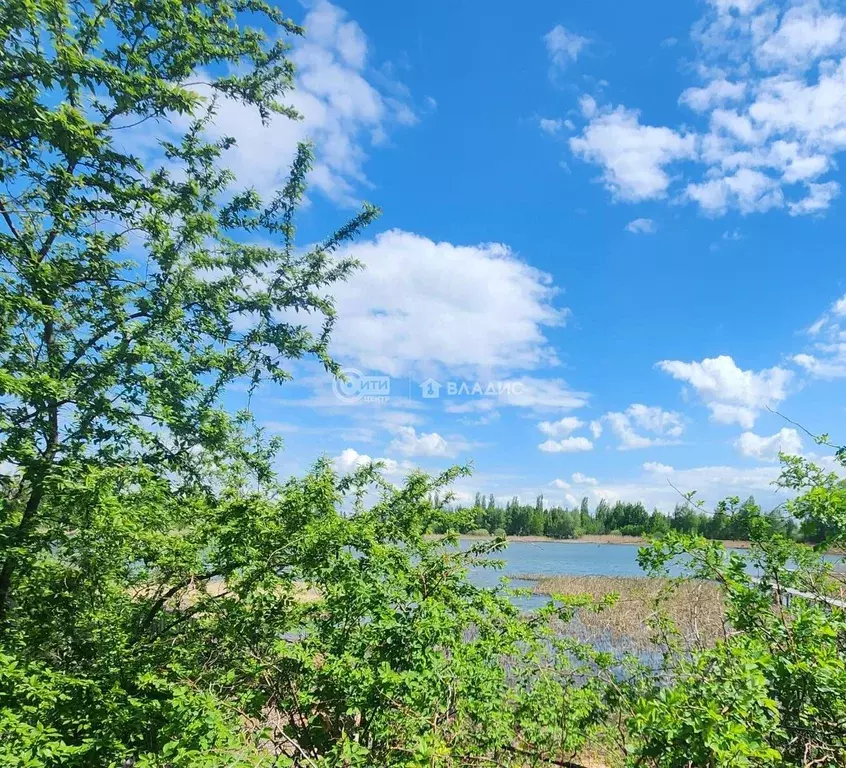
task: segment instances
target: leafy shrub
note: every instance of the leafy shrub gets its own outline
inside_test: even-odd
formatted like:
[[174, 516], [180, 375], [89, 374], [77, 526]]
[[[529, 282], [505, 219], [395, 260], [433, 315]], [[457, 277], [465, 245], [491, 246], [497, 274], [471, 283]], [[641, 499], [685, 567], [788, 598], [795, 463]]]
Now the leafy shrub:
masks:
[[[696, 537], [672, 533], [652, 547], [641, 550], [640, 563], [652, 573], [665, 573], [671, 563], [683, 565], [689, 577], [717, 582], [725, 597], [728, 624], [726, 638], [714, 648], [688, 658], [677, 655], [670, 641], [664, 658], [671, 675], [670, 686], [656, 685], [652, 695], [638, 699], [629, 722], [635, 761], [656, 766], [706, 765], [713, 766], [841, 766], [846, 760], [846, 612], [843, 607], [841, 582], [832, 575], [832, 562], [775, 530], [769, 518], [750, 516], [748, 522], [752, 545], [747, 554], [726, 550], [719, 544]], [[828, 542], [846, 542], [843, 511], [846, 501], [839, 478], [798, 457], [785, 457], [780, 484], [799, 493], [787, 506], [791, 512], [826, 529]], [[842, 465], [845, 453], [838, 450], [837, 459]]]
[[[460, 469], [435, 479], [413, 474], [403, 488], [387, 486], [370, 467], [351, 478], [339, 478], [322, 462], [309, 476], [280, 485], [272, 495], [229, 485], [213, 500], [205, 494], [174, 497], [168, 483], [145, 469], [97, 470], [63, 483], [45, 496], [43, 539], [51, 543], [18, 579], [0, 659], [0, 721], [5, 727], [5, 764], [86, 766], [119, 764], [185, 766], [270, 765], [280, 755], [293, 765], [460, 765], [491, 759], [502, 765], [524, 765], [527, 750], [552, 762], [572, 755], [601, 724], [608, 712], [604, 685], [586, 674], [611, 662], [555, 632], [556, 622], [569, 620], [582, 599], [558, 600], [536, 614], [522, 614], [505, 590], [476, 588], [467, 578], [469, 567], [487, 567], [501, 543], [486, 540], [462, 552], [455, 538], [434, 540], [424, 534], [446, 513], [429, 501], [434, 491], [454, 480]], [[375, 482], [381, 498], [370, 508], [354, 502]]]

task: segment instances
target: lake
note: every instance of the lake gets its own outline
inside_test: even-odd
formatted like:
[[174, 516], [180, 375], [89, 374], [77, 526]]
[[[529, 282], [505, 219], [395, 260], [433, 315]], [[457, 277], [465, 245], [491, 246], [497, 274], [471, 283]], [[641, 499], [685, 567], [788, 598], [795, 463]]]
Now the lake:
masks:
[[[625, 544], [584, 543], [563, 541], [559, 542], [540, 542], [512, 541], [505, 550], [493, 557], [506, 562], [503, 570], [479, 569], [474, 575], [474, 581], [479, 584], [494, 585], [504, 575], [513, 577], [520, 574], [636, 576], [645, 575], [637, 563], [638, 546]], [[462, 548], [472, 543], [468, 540], [462, 540]]]
[[[503, 575], [514, 577], [521, 574], [633, 576], [645, 576], [637, 562], [638, 545], [628, 544], [584, 543], [573, 541], [545, 542], [511, 541], [502, 553], [497, 554], [494, 558], [506, 562], [503, 570], [479, 569], [473, 573], [473, 581], [479, 585], [494, 586]], [[842, 565], [842, 556], [827, 556], [832, 561]], [[462, 540], [463, 549], [473, 543], [469, 540]], [[678, 568], [670, 570], [675, 574], [680, 573]]]

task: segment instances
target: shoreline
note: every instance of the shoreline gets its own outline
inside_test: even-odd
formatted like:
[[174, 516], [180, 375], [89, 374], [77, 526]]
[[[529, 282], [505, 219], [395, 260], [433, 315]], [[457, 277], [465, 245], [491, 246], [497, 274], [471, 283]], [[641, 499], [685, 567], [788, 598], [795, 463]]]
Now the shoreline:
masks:
[[[598, 544], [643, 546], [650, 543], [650, 539], [640, 536], [630, 536], [606, 534], [588, 534], [577, 538], [569, 539], [560, 539], [536, 535], [514, 536], [506, 536], [506, 541], [510, 543], [541, 543], [564, 544]], [[740, 540], [709, 540], [721, 542], [726, 549], [748, 550], [751, 546], [751, 542]], [[471, 541], [482, 541], [494, 539], [493, 535], [479, 536], [468, 534], [459, 534], [459, 539]], [[846, 549], [839, 547], [831, 547], [823, 554], [841, 556], [846, 554]], [[432, 537], [439, 537], [443, 534], [433, 534]]]
[[[648, 538], [640, 536], [630, 536], [607, 534], [588, 534], [572, 539], [560, 539], [540, 535], [506, 536], [506, 541], [510, 543], [543, 543], [566, 544], [599, 544], [622, 545], [636, 545], [641, 546], [651, 542]], [[726, 540], [720, 540], [727, 549], [747, 549], [751, 546], [749, 541]], [[468, 534], [459, 534], [459, 539], [474, 541], [483, 541], [495, 538], [494, 536], [480, 536]]]

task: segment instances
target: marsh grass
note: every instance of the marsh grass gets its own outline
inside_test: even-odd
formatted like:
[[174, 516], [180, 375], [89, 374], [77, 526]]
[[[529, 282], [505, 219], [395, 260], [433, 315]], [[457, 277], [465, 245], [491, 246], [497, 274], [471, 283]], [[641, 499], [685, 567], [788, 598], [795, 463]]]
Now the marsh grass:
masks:
[[676, 627], [685, 650], [710, 647], [726, 635], [724, 602], [716, 584], [700, 581], [677, 582], [662, 578], [560, 575], [556, 576], [526, 574], [516, 578], [532, 582], [531, 591], [538, 596], [567, 595], [587, 595], [598, 600], [610, 594], [618, 595], [613, 605], [598, 612], [581, 610], [567, 628], [581, 640], [644, 652], [655, 651], [666, 643], [668, 636], [667, 619]]

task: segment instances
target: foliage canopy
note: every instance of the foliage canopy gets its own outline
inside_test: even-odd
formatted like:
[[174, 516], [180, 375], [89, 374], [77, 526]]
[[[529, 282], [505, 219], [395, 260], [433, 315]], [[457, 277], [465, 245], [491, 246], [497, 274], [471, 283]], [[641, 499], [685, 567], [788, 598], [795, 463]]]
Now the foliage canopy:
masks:
[[[303, 31], [262, 0], [9, 0], [0, 6], [0, 459], [5, 471], [0, 506], [0, 763], [18, 768], [113, 766], [204, 768], [231, 766], [569, 766], [584, 747], [616, 739], [620, 759], [637, 766], [836, 766], [846, 761], [846, 619], [832, 599], [839, 582], [818, 553], [795, 544], [749, 507], [743, 519], [755, 543], [747, 556], [726, 553], [722, 545], [672, 530], [640, 555], [645, 568], [656, 574], [681, 561], [690, 577], [717, 581], [726, 600], [726, 637], [714, 646], [685, 650], [659, 599], [652, 619], [661, 664], [580, 644], [561, 629], [581, 612], [600, 610], [616, 598], [558, 597], [528, 612], [519, 607], [520, 594], [475, 586], [468, 569], [491, 566], [502, 539], [461, 549], [454, 537], [431, 539], [432, 530], [461, 531], [480, 522], [470, 513], [448, 511], [446, 488], [467, 470], [456, 468], [435, 479], [414, 472], [400, 488], [387, 484], [374, 466], [342, 478], [323, 460], [306, 477], [279, 482], [271, 471], [273, 450], [245, 413], [232, 416], [220, 403], [232, 383], [283, 382], [291, 360], [310, 355], [337, 374], [328, 345], [335, 316], [330, 287], [358, 266], [335, 252], [377, 215], [371, 205], [311, 249], [296, 247], [294, 223], [310, 164], [310, 147], [301, 146], [284, 187], [264, 202], [255, 190], [239, 190], [221, 162], [233, 139], [209, 140], [205, 132], [216, 108], [196, 88], [253, 106], [261, 116], [296, 116], [283, 100], [294, 79], [286, 42]], [[829, 544], [846, 541], [846, 495], [838, 478], [800, 458], [786, 458], [782, 483], [797, 494], [787, 509]], [[133, 155], [128, 137], [172, 119], [175, 126], [149, 158]]]

